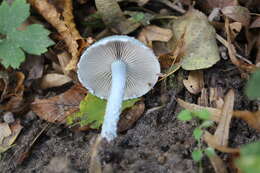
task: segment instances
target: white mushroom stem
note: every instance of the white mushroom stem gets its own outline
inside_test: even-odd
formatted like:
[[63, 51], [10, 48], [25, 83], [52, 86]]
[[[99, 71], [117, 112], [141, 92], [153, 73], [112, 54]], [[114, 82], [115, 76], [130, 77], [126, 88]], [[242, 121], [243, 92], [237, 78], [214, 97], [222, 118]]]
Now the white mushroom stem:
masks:
[[111, 89], [106, 108], [106, 112], [104, 118], [104, 122], [102, 126], [101, 137], [106, 138], [108, 142], [109, 141], [113, 140], [117, 135], [117, 124], [120, 117], [122, 101], [123, 101], [125, 89], [126, 81], [126, 74], [127, 68], [126, 70], [126, 65], [123, 61], [119, 60], [115, 60], [111, 65], [112, 75], [112, 84]]

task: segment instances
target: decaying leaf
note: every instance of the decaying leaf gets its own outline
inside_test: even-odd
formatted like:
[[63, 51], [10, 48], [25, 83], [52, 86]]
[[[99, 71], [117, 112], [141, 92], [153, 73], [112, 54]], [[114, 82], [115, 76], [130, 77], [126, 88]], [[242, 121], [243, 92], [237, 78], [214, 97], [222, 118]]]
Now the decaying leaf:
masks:
[[225, 7], [221, 10], [224, 15], [234, 20], [235, 21], [242, 23], [243, 26], [248, 26], [250, 21], [250, 16], [249, 12], [250, 13], [248, 9], [244, 7], [240, 6], [229, 6]]
[[250, 26], [250, 28], [260, 28], [260, 16], [258, 17], [254, 20]]
[[172, 35], [172, 31], [170, 29], [162, 28], [154, 25], [150, 25], [145, 27], [144, 27], [140, 33], [138, 37], [139, 40], [148, 45], [151, 47], [152, 47], [152, 41], [158, 41], [167, 42], [171, 39]]
[[61, 86], [67, 83], [72, 81], [73, 80], [69, 77], [65, 75], [56, 73], [49, 73], [51, 74], [46, 74], [43, 78], [41, 82], [41, 88], [44, 89], [55, 87]]
[[221, 117], [218, 125], [214, 135], [219, 146], [226, 146], [228, 145], [228, 141], [230, 125], [231, 120], [233, 111], [235, 95], [233, 90], [229, 90], [229, 91], [226, 95], [224, 99], [224, 104], [221, 113]]
[[50, 98], [44, 99], [37, 99], [31, 104], [31, 108], [33, 112], [34, 112], [41, 118], [47, 121], [54, 123], [65, 123], [66, 121], [66, 117], [71, 114], [79, 110], [79, 105], [80, 101], [84, 98], [87, 92], [85, 88], [78, 84], [77, 84], [72, 87], [72, 88], [65, 92], [59, 95]]
[[126, 110], [121, 113], [121, 116], [118, 125], [118, 131], [121, 132], [125, 131], [132, 127], [135, 122], [140, 118], [143, 113], [145, 109], [145, 104], [142, 102], [138, 102], [140, 103], [137, 103], [132, 107], [127, 110]]
[[[6, 125], [3, 125], [6, 126], [5, 128], [5, 131], [2, 131], [3, 129], [0, 129], [0, 138], [1, 139], [0, 142], [0, 153], [2, 153], [6, 151], [10, 148], [11, 148], [14, 142], [18, 136], [21, 131], [23, 127], [20, 125], [20, 121], [17, 120], [16, 122], [11, 125], [7, 127]], [[4, 134], [4, 138], [2, 138], [3, 136], [2, 136], [3, 134], [1, 133], [6, 133]], [[0, 127], [1, 128], [1, 126], [4, 124], [0, 124]]]
[[140, 23], [136, 22], [126, 19], [126, 18], [121, 10], [119, 5], [117, 1], [115, 0], [95, 0], [95, 3], [98, 11], [102, 16], [102, 18], [105, 24], [113, 30], [114, 32], [122, 34], [127, 34], [133, 31], [139, 27], [140, 25]]
[[214, 8], [223, 8], [227, 6], [238, 5], [238, 4], [237, 0], [206, 0], [209, 6], [209, 7]]
[[243, 120], [248, 123], [248, 125], [257, 130], [260, 131], [260, 111], [255, 112], [245, 111], [234, 111], [233, 114], [234, 117], [239, 118]]
[[[182, 34], [185, 32], [184, 39], [184, 50], [181, 65], [185, 70], [194, 70], [208, 68], [214, 65], [220, 59], [216, 42], [215, 37], [215, 29], [209, 23], [207, 18], [204, 14], [197, 10], [192, 9], [183, 16], [178, 18], [178, 19], [173, 21], [172, 29], [174, 34], [175, 40], [180, 39]], [[175, 45], [171, 43], [168, 45], [173, 49], [171, 45]], [[171, 41], [175, 42], [174, 39]]]
[[204, 86], [203, 71], [199, 70], [195, 71], [192, 71], [190, 72], [187, 80], [183, 80], [183, 83], [186, 88], [189, 92], [193, 94], [197, 94], [200, 93]]
[[0, 123], [0, 144], [2, 144], [4, 138], [9, 136], [10, 134], [11, 136], [11, 130], [8, 124], [9, 123]]
[[70, 55], [65, 51], [61, 53], [57, 55], [57, 56], [59, 63], [61, 69], [60, 69], [63, 73], [63, 74], [67, 75], [68, 74], [68, 70], [66, 68], [69, 63], [70, 59]]

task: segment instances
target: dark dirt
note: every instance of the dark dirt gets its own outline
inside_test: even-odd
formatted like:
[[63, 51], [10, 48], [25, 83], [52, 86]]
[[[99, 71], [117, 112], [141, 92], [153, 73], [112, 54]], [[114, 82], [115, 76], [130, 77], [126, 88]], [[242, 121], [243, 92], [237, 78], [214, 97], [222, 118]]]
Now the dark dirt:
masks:
[[[192, 136], [192, 131], [197, 125], [196, 121], [184, 123], [177, 120], [176, 115], [181, 109], [176, 103], [175, 98], [180, 97], [190, 102], [196, 102], [197, 96], [193, 96], [186, 91], [174, 77], [170, 77], [167, 81], [167, 86], [162, 83], [158, 83], [154, 90], [145, 96], [146, 110], [159, 106], [165, 103], [163, 108], [144, 114], [131, 129], [121, 135], [111, 144], [107, 145], [100, 151], [101, 162], [106, 165], [108, 171], [123, 172], [166, 173], [170, 172], [177, 173], [197, 173], [198, 167], [191, 157], [191, 153], [196, 145], [195, 141]], [[90, 146], [98, 132], [93, 131], [87, 132], [74, 132], [69, 129], [59, 125], [51, 124], [46, 128], [47, 123], [41, 120], [31, 112], [20, 118], [24, 127], [14, 147], [2, 155], [0, 166], [3, 173], [9, 173], [13, 172], [17, 173], [50, 172], [86, 172], [88, 168], [91, 150]], [[223, 89], [224, 93], [230, 88], [234, 89], [236, 94], [235, 109], [242, 110], [246, 109], [251, 110], [255, 109], [257, 103], [247, 100], [243, 93], [243, 89], [245, 81], [241, 80], [240, 72], [226, 61], [223, 60], [209, 70], [204, 70], [206, 87], [219, 87]], [[244, 122], [235, 118], [231, 124], [229, 143], [231, 147], [237, 147], [260, 139], [260, 134], [250, 127]], [[206, 158], [203, 161], [203, 168], [209, 172], [215, 172]], [[34, 138], [40, 133], [42, 129], [46, 129], [39, 137], [31, 148], [29, 147]], [[20, 165], [19, 162], [27, 154], [28, 154], [25, 160]], [[229, 159], [229, 155], [222, 155], [225, 160]], [[227, 69], [231, 69], [224, 73]], [[172, 88], [172, 83], [175, 88]]]

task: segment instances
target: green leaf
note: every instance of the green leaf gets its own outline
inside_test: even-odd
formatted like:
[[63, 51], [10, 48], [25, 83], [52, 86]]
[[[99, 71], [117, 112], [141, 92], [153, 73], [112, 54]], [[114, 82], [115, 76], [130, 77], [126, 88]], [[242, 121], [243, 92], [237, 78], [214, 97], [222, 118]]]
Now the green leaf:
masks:
[[209, 120], [210, 118], [210, 114], [208, 110], [204, 109], [197, 111], [194, 112], [194, 116], [195, 116], [203, 120]]
[[260, 84], [260, 70], [259, 70], [255, 72], [254, 72], [247, 84], [246, 88], [246, 92], [247, 96], [251, 99], [255, 99], [260, 98], [260, 90], [259, 92]]
[[0, 43], [0, 61], [5, 67], [12, 66], [14, 68], [18, 68], [21, 63], [25, 60], [25, 55], [23, 51], [11, 40], [4, 40], [4, 41]]
[[14, 30], [22, 24], [30, 14], [29, 11], [29, 4], [26, 3], [26, 0], [14, 0], [11, 6], [10, 6], [6, 3], [8, 2], [4, 0], [1, 5], [0, 8], [0, 33], [5, 34], [6, 34]]
[[192, 156], [193, 160], [198, 162], [199, 161], [202, 159], [203, 155], [202, 151], [197, 149], [198, 150], [195, 150], [192, 152]]
[[192, 119], [192, 115], [190, 111], [186, 109], [184, 110], [183, 110], [178, 114], [177, 118], [182, 121], [188, 121]]
[[214, 156], [216, 154], [214, 148], [209, 147], [204, 150], [207, 156], [210, 157]]
[[235, 161], [236, 166], [240, 168], [244, 173], [256, 173], [260, 172], [260, 141], [259, 141], [247, 145], [241, 148], [240, 157], [240, 158]]
[[193, 135], [196, 140], [199, 141], [203, 133], [203, 131], [199, 128], [195, 128], [193, 132]]
[[203, 121], [203, 123], [198, 127], [202, 128], [206, 128], [211, 127], [214, 123], [214, 121], [210, 120], [207, 120]]
[[39, 55], [47, 51], [47, 47], [53, 44], [54, 42], [48, 38], [49, 31], [45, 29], [40, 24], [34, 24], [29, 26], [24, 30], [18, 29], [30, 14], [29, 11], [29, 4], [27, 4], [25, 0], [14, 0], [12, 4], [8, 5], [4, 0], [0, 6], [0, 33], [1, 37], [0, 48], [0, 61], [6, 68], [10, 66], [14, 68], [18, 68], [25, 59], [25, 55], [23, 51], [33, 54]]
[[[89, 93], [81, 102], [80, 105], [80, 112], [78, 112], [72, 115], [67, 118], [67, 123], [69, 124], [73, 124], [71, 123], [80, 118], [80, 122], [79, 122], [81, 126], [90, 125], [90, 127], [94, 129], [98, 129], [101, 125], [103, 122], [106, 106], [106, 100], [99, 99], [99, 98]], [[122, 110], [126, 109], [125, 108], [131, 107], [140, 99], [132, 99], [130, 100], [124, 101], [122, 105]]]
[[[49, 34], [49, 31], [45, 29], [44, 28], [42, 25], [34, 24], [27, 27], [26, 30], [20, 31], [17, 30], [11, 34], [11, 39], [16, 41], [19, 46], [24, 50], [29, 53], [32, 54], [40, 55], [42, 53], [47, 51], [47, 47], [55, 43], [49, 39], [47, 39]], [[33, 38], [38, 38], [36, 39], [31, 39]]]

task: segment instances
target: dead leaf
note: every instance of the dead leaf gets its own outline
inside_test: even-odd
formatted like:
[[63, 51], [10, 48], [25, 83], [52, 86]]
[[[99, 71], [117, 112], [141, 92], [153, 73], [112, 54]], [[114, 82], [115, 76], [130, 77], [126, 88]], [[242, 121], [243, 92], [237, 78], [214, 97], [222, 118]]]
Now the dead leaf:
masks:
[[115, 0], [95, 0], [96, 7], [99, 13], [100, 13], [105, 24], [113, 30], [114, 32], [122, 34], [127, 34], [137, 29], [140, 25], [140, 23], [129, 20], [125, 17], [117, 1]]
[[252, 23], [250, 26], [250, 28], [259, 28], [260, 26], [260, 17], [257, 17]]
[[11, 136], [11, 130], [8, 124], [9, 123], [0, 123], [0, 144], [2, 144], [4, 138], [9, 136], [10, 134]]
[[171, 38], [173, 34], [171, 30], [169, 29], [159, 27], [155, 25], [151, 25], [144, 27], [140, 33], [139, 32], [138, 40], [139, 40], [148, 45], [151, 47], [152, 47], [152, 41], [157, 41], [168, 42]]
[[79, 111], [79, 106], [78, 108], [80, 101], [84, 98], [87, 93], [86, 89], [80, 85], [76, 83], [72, 88], [65, 92], [59, 95], [46, 99], [37, 99], [31, 104], [31, 108], [33, 112], [34, 112], [41, 118], [49, 122], [56, 123], [66, 123], [66, 117], [71, 114], [75, 112]]
[[22, 96], [16, 95], [18, 96], [14, 96], [10, 97], [10, 98], [7, 102], [7, 103], [0, 105], [0, 110], [9, 111], [14, 112], [12, 113], [23, 112], [28, 106], [28, 105], [25, 101], [23, 97], [24, 96]]
[[30, 81], [32, 80], [41, 78], [43, 74], [44, 64], [44, 58], [42, 56], [32, 55], [28, 55], [26, 60], [22, 65], [22, 69], [26, 71], [27, 73], [28, 71], [28, 76], [26, 77], [26, 81]]
[[224, 98], [224, 104], [221, 113], [221, 117], [219, 123], [215, 132], [214, 136], [216, 139], [218, 145], [221, 146], [227, 146], [228, 144], [229, 133], [230, 125], [231, 120], [233, 111], [235, 95], [234, 91], [232, 89], [228, 91], [228, 92]]
[[217, 44], [215, 38], [215, 29], [210, 25], [206, 16], [201, 12], [197, 10], [192, 9], [183, 16], [179, 17], [177, 20], [173, 20], [172, 28], [174, 36], [172, 40], [168, 44], [171, 51], [175, 47], [176, 41], [180, 39], [184, 32], [185, 33], [184, 38], [184, 46], [183, 53], [181, 61], [181, 65], [183, 69], [188, 70], [195, 70], [207, 68], [213, 66], [216, 62], [220, 60]]
[[232, 148], [224, 146], [220, 146], [218, 140], [217, 142], [217, 138], [215, 138], [215, 136], [211, 134], [207, 131], [204, 131], [203, 139], [207, 144], [207, 145], [220, 151], [226, 153], [239, 153], [240, 151], [240, 149], [238, 148]]
[[255, 112], [245, 111], [234, 111], [233, 114], [234, 117], [239, 118], [245, 121], [248, 125], [257, 130], [260, 131], [260, 111]]
[[235, 40], [236, 36], [238, 35], [242, 28], [242, 24], [239, 22], [234, 22], [229, 25], [231, 34], [232, 36], [232, 41]]
[[15, 120], [17, 121], [11, 125], [10, 126], [11, 135], [10, 133], [8, 133], [9, 135], [4, 137], [0, 144], [0, 153], [2, 153], [6, 151], [7, 150], [12, 147], [12, 145], [20, 133], [23, 127], [20, 125], [20, 121], [19, 120]]
[[180, 106], [186, 109], [193, 111], [198, 111], [204, 109], [206, 109], [211, 114], [210, 119], [216, 122], [219, 122], [221, 117], [221, 111], [220, 109], [216, 109], [214, 108], [201, 106], [194, 104], [186, 102], [183, 100], [179, 98], [177, 98], [177, 101]]
[[221, 9], [221, 10], [223, 14], [231, 19], [233, 19], [235, 21], [242, 23], [242, 25], [247, 27], [248, 25], [249, 27], [250, 17], [251, 19], [249, 10], [245, 7], [239, 6], [228, 6]]
[[68, 52], [65, 51], [61, 53], [57, 55], [57, 56], [61, 70], [62, 70], [63, 74], [67, 75], [68, 74], [68, 70], [66, 68], [70, 61], [70, 54], [69, 56]]
[[197, 94], [200, 93], [204, 86], [204, 84], [203, 71], [199, 70], [195, 70], [197, 71], [192, 71], [190, 72], [187, 80], [183, 80], [183, 83], [186, 88], [189, 92], [193, 94]]
[[145, 109], [145, 104], [143, 102], [139, 102], [132, 107], [127, 110], [123, 111], [120, 118], [118, 125], [118, 131], [121, 132], [125, 131], [132, 127], [135, 122], [140, 118], [143, 113]]
[[222, 159], [217, 155], [212, 155], [214, 156], [209, 157], [209, 159], [216, 173], [228, 173], [227, 170], [226, 166]]
[[50, 74], [46, 74], [43, 78], [41, 82], [41, 88], [44, 89], [55, 87], [58, 87], [63, 85], [67, 83], [72, 81], [73, 80], [69, 77], [65, 75], [56, 73], [52, 73]]
[[227, 6], [238, 5], [238, 4], [237, 0], [207, 0], [207, 2], [210, 8], [223, 8]]

